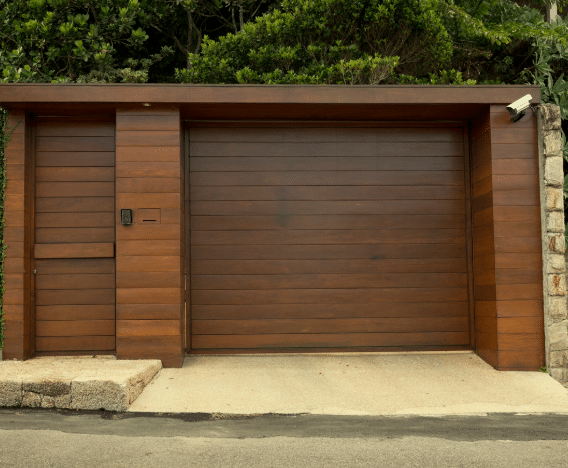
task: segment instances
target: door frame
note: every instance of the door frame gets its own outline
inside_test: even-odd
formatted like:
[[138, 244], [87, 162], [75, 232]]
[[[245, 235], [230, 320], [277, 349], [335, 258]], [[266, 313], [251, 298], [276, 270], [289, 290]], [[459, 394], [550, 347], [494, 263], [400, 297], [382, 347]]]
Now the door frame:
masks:
[[[292, 121], [286, 120], [196, 120], [188, 119], [182, 122], [183, 148], [182, 154], [185, 174], [184, 234], [186, 243], [184, 264], [185, 292], [185, 354], [210, 354], [210, 350], [200, 351], [191, 349], [191, 230], [190, 225], [191, 219], [190, 198], [190, 131], [192, 127], [293, 127], [297, 128], [299, 124], [304, 127], [328, 127], [355, 128], [368, 127], [387, 128], [391, 127], [402, 128], [463, 128], [464, 188], [466, 248], [467, 289], [469, 344], [465, 346], [447, 346], [444, 350], [475, 350], [476, 345], [475, 324], [475, 311], [473, 257], [473, 230], [472, 187], [470, 147], [470, 127], [467, 120], [446, 121], [442, 122], [430, 121], [364, 121], [296, 120]], [[308, 349], [302, 348], [301, 353], [350, 352], [357, 352], [359, 348], [318, 348]], [[222, 354], [237, 354], [240, 350], [229, 350], [215, 353]], [[266, 353], [266, 349], [257, 349], [254, 353]], [[421, 347], [408, 347], [408, 351], [417, 350]], [[270, 353], [278, 353], [278, 350], [271, 350]], [[371, 352], [380, 352], [380, 350], [375, 350]], [[393, 351], [389, 348], [384, 351]], [[282, 351], [283, 354], [291, 351]], [[363, 352], [369, 351], [362, 348]]]

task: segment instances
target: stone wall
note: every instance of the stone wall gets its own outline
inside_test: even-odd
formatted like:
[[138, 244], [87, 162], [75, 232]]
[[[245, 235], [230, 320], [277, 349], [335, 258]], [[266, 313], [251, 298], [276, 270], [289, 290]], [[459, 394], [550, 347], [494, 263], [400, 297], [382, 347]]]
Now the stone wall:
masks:
[[563, 186], [564, 181], [561, 136], [561, 128], [560, 109], [557, 105], [545, 104], [538, 107], [539, 129], [539, 159], [541, 206], [543, 262], [544, 312], [545, 351], [547, 370], [550, 375], [568, 387], [568, 329], [566, 287], [565, 237]]

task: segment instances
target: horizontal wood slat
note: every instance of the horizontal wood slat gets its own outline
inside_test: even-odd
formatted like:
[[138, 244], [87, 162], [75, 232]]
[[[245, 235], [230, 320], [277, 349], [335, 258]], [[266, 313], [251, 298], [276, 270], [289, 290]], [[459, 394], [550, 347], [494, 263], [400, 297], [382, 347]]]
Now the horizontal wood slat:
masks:
[[96, 227], [100, 228], [105, 227], [114, 227], [115, 221], [115, 215], [112, 211], [110, 212], [82, 213], [37, 213], [35, 217], [35, 226], [38, 228], [65, 228]]
[[192, 242], [193, 246], [208, 245], [256, 245], [275, 244], [279, 245], [292, 244], [322, 244], [326, 245], [375, 244], [410, 243], [414, 241], [418, 243], [437, 243], [461, 244], [465, 243], [465, 229], [425, 229], [418, 231], [408, 230], [351, 230], [347, 229], [331, 230], [295, 230], [232, 231], [221, 232], [213, 231], [197, 231], [192, 234]]
[[102, 167], [106, 166], [111, 167], [115, 167], [115, 157], [114, 152], [76, 151], [78, 152], [36, 152], [36, 167], [66, 167], [70, 166], [81, 167]]
[[114, 196], [114, 182], [37, 182], [36, 187], [36, 197], [41, 198], [74, 197], [110, 197]]
[[[374, 303], [397, 302], [462, 302], [467, 300], [467, 291], [462, 287], [448, 287], [444, 288], [383, 288], [351, 289], [305, 289], [299, 290], [295, 289], [251, 290], [192, 290], [192, 303], [197, 305], [218, 304], [292, 304], [303, 303], [307, 304], [332, 303]], [[505, 296], [506, 290], [501, 294]]]
[[297, 274], [301, 273], [314, 274], [330, 274], [339, 271], [343, 274], [398, 273], [454, 273], [466, 271], [466, 258], [398, 259], [383, 259], [379, 261], [368, 259], [334, 259], [323, 260], [199, 260], [193, 259], [191, 266], [193, 275], [251, 275]]
[[365, 288], [414, 288], [418, 287], [435, 288], [466, 286], [467, 279], [465, 273], [440, 273], [433, 275], [426, 273], [389, 273], [385, 274], [284, 274], [262, 275], [247, 274], [233, 275], [192, 275], [191, 286], [193, 290], [268, 289], [301, 289], [324, 288], [336, 289]]
[[67, 351], [115, 351], [115, 334], [111, 336], [92, 336], [38, 337], [36, 339], [36, 350], [46, 352]]
[[110, 305], [114, 306], [116, 297], [115, 289], [98, 289], [92, 288], [90, 289], [83, 289], [41, 290], [36, 291], [36, 306], [45, 305], [49, 306], [54, 305]]
[[114, 243], [68, 243], [66, 244], [36, 244], [34, 250], [34, 258], [95, 258], [114, 257]]
[[321, 245], [316, 249], [310, 245], [293, 245], [229, 246], [220, 245], [210, 246], [192, 246], [191, 251], [191, 258], [199, 260], [243, 259], [248, 260], [303, 260], [330, 259], [365, 259], [379, 262], [384, 259], [415, 259], [438, 258], [465, 258], [466, 254], [463, 246], [456, 244], [416, 244], [411, 242], [407, 244], [347, 245]]
[[39, 290], [62, 289], [81, 289], [104, 288], [114, 288], [115, 284], [115, 274], [36, 274], [36, 289]]
[[115, 146], [115, 141], [114, 136], [84, 137], [86, 136], [76, 137], [56, 136], [52, 137], [44, 136], [38, 136], [36, 139], [36, 151], [40, 152], [47, 151], [61, 152], [62, 151], [69, 151], [73, 152], [86, 150], [89, 151], [110, 151], [114, 152]]
[[303, 144], [309, 142], [317, 143], [334, 142], [347, 142], [351, 144], [355, 138], [358, 142], [410, 142], [414, 141], [425, 142], [444, 142], [448, 141], [461, 144], [464, 131], [460, 128], [449, 129], [416, 127], [410, 131], [405, 128], [365, 128], [357, 127], [348, 129], [339, 127], [335, 128], [316, 127], [308, 128], [261, 128], [255, 127], [215, 128], [209, 128], [191, 129], [191, 143], [201, 142], [218, 143], [222, 142], [235, 143], [286, 143]]
[[279, 334], [257, 335], [192, 335], [192, 346], [196, 349], [212, 348], [216, 349], [229, 348], [233, 349], [246, 348], [285, 348], [290, 347], [299, 348], [322, 347], [346, 347], [351, 346], [358, 347], [367, 346], [374, 347], [397, 346], [405, 347], [409, 346], [446, 345], [467, 345], [469, 341], [469, 332], [432, 332], [428, 333], [361, 333], [331, 334]]
[[414, 215], [461, 215], [465, 214], [464, 202], [459, 200], [394, 200], [376, 201], [364, 200], [336, 201], [332, 200], [315, 202], [309, 201], [290, 201], [284, 200], [279, 202], [273, 201], [195, 201], [190, 203], [192, 215], [206, 215], [210, 214], [229, 216], [279, 216], [285, 219], [297, 215], [333, 214], [338, 215], [361, 214], [384, 214], [395, 215], [399, 214]]
[[465, 196], [463, 186], [389, 186], [385, 187], [379, 186], [252, 186], [226, 187], [220, 186], [204, 187], [190, 185], [190, 201], [209, 201], [217, 200], [221, 201], [234, 200], [258, 201], [267, 200], [282, 200], [286, 201], [299, 200], [333, 201], [358, 200], [463, 200]]
[[202, 231], [238, 231], [251, 230], [262, 231], [266, 230], [337, 229], [343, 229], [347, 227], [353, 231], [378, 228], [398, 230], [403, 229], [434, 229], [443, 225], [446, 229], [459, 229], [463, 227], [463, 215], [415, 215], [411, 217], [404, 215], [370, 215], [366, 214], [346, 215], [284, 215], [279, 216], [261, 215], [257, 216], [195, 215], [191, 218], [193, 232]]
[[114, 181], [114, 167], [38, 167], [36, 170], [36, 180], [39, 182], [78, 182], [110, 182]]
[[36, 137], [52, 136], [65, 137], [102, 137], [114, 137], [115, 132], [114, 123], [107, 121], [103, 121], [73, 122], [68, 119], [62, 120], [42, 120], [40, 116], [36, 130]]
[[210, 320], [239, 319], [244, 320], [261, 319], [269, 317], [273, 319], [339, 319], [347, 317], [391, 318], [404, 317], [410, 318], [419, 317], [466, 317], [468, 313], [467, 302], [408, 302], [372, 303], [357, 303], [356, 313], [353, 313], [353, 304], [348, 303], [310, 304], [272, 304], [268, 306], [263, 304], [197, 305], [192, 305], [192, 318], [196, 320]]
[[192, 332], [195, 336], [203, 334], [228, 335], [241, 335], [282, 334], [286, 333], [295, 334], [315, 334], [336, 333], [338, 329], [345, 333], [397, 333], [420, 332], [426, 334], [432, 332], [465, 332], [469, 330], [467, 317], [458, 317], [408, 318], [393, 317], [393, 318], [311, 319], [286, 320], [281, 319], [243, 320], [194, 320], [192, 326]]
[[235, 156], [250, 156], [257, 155], [267, 157], [278, 157], [292, 155], [310, 157], [331, 157], [340, 156], [363, 157], [367, 156], [378, 157], [451, 157], [463, 154], [463, 142], [431, 142], [427, 144], [406, 141], [403, 145], [398, 142], [386, 142], [382, 143], [353, 141], [349, 142], [312, 142], [290, 143], [286, 142], [272, 143], [261, 143], [239, 142], [235, 143], [223, 142], [212, 143], [208, 142], [191, 142], [190, 149], [190, 157], [215, 157], [219, 156], [224, 157], [228, 155]]
[[50, 213], [73, 212], [75, 213], [80, 212], [105, 212], [114, 211], [115, 207], [114, 201], [114, 197], [110, 196], [90, 197], [72, 197], [66, 198], [62, 197], [44, 198], [36, 198], [36, 213], [48, 212]]
[[115, 268], [114, 259], [106, 258], [102, 258], [96, 259], [92, 258], [87, 262], [81, 259], [36, 259], [35, 264], [39, 274], [43, 274], [47, 275], [54, 274], [90, 274], [113, 273], [115, 272]]
[[230, 171], [238, 172], [257, 171], [359, 171], [364, 170], [377, 171], [399, 171], [403, 170], [414, 171], [464, 171], [464, 159], [460, 157], [420, 157], [394, 158], [362, 157], [357, 158], [349, 157], [220, 157], [216, 158], [206, 157], [192, 157], [189, 162], [192, 172], [207, 172]]
[[91, 320], [115, 320], [115, 308], [114, 304], [95, 305], [59, 305], [52, 306], [36, 306], [36, 320], [40, 321]]
[[35, 240], [36, 244], [63, 243], [61, 242], [76, 243], [104, 243], [113, 242], [115, 238], [115, 231], [113, 227], [101, 228], [92, 227], [88, 228], [37, 228]]
[[111, 336], [115, 334], [115, 323], [114, 318], [111, 320], [76, 320], [43, 321], [39, 320], [36, 323], [36, 337], [49, 336], [47, 337], [56, 336], [74, 337], [81, 336], [96, 336], [100, 335], [107, 336]]
[[[268, 185], [299, 186], [365, 185], [370, 186], [433, 185], [463, 185], [463, 171], [346, 171], [339, 177], [337, 173], [332, 171], [298, 171], [276, 172], [246, 172], [215, 172], [191, 173], [190, 178], [190, 184], [197, 186], [215, 186], [219, 185], [252, 186]], [[501, 189], [518, 189], [520, 184], [512, 180], [502, 182]]]

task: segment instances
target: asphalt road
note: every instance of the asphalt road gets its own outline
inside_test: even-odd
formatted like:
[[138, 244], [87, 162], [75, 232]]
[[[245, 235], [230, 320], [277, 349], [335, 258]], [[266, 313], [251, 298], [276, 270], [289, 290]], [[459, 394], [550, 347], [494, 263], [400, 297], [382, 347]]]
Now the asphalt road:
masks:
[[528, 415], [494, 414], [483, 416], [411, 417], [294, 415], [275, 415], [161, 414], [90, 412], [26, 409], [0, 409], [0, 467], [144, 467], [174, 468], [181, 467], [393, 467], [568, 467], [568, 415]]

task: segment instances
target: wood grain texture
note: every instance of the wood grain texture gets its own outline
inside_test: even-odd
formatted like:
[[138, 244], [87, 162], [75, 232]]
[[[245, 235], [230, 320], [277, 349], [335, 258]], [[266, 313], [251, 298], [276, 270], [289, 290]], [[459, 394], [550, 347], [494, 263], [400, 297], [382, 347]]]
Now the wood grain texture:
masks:
[[342, 319], [299, 319], [295, 320], [287, 319], [235, 320], [194, 320], [193, 325], [193, 335], [210, 334], [218, 335], [285, 334], [333, 334], [340, 330], [344, 333], [403, 333], [420, 332], [426, 334], [432, 332], [449, 331], [460, 332], [469, 331], [468, 317], [460, 317], [406, 318], [395, 317], [383, 319], [364, 318]]
[[357, 333], [335, 334], [315, 334], [311, 335], [295, 334], [242, 335], [193, 335], [193, 345], [194, 349], [249, 348], [269, 348], [290, 347], [295, 348], [324, 347], [341, 347], [352, 346], [356, 347], [369, 346], [373, 347], [396, 346], [454, 345], [458, 343], [466, 346], [469, 342], [469, 332], [432, 332], [428, 333]]
[[415, 215], [411, 217], [403, 215], [376, 215], [368, 214], [346, 215], [284, 215], [280, 216], [260, 215], [255, 216], [205, 215], [192, 215], [192, 231], [207, 231], [280, 230], [342, 229], [347, 226], [353, 231], [378, 228], [400, 230], [407, 229], [433, 229], [442, 226], [448, 229], [460, 229], [463, 225], [463, 215]]
[[463, 200], [465, 196], [463, 186], [399, 186], [334, 186], [250, 186], [228, 187], [219, 186], [209, 187], [203, 187], [190, 185], [190, 200], [195, 201], [201, 201], [254, 200], [258, 201], [271, 200], [281, 201], [308, 200], [324, 201], [337, 200], [439, 200]]
[[72, 320], [46, 321], [37, 320], [36, 325], [36, 337], [52, 337], [56, 336], [61, 337], [96, 336], [100, 335], [105, 336], [111, 336], [115, 334], [115, 321], [114, 318], [111, 320], [80, 320], [76, 319]]
[[229, 154], [234, 157], [260, 155], [267, 157], [278, 157], [290, 155], [312, 157], [333, 157], [337, 156], [348, 157], [441, 157], [459, 156], [463, 151], [463, 141], [451, 142], [429, 142], [428, 144], [412, 142], [385, 142], [380, 144], [373, 142], [360, 142], [352, 140], [348, 142], [296, 142], [292, 143], [282, 142], [274, 143], [220, 142], [213, 144], [209, 142], [198, 142], [190, 144], [190, 157], [216, 157], [220, 156], [225, 157]]
[[387, 215], [449, 215], [465, 215], [465, 202], [458, 200], [351, 200], [347, 201], [333, 200], [311, 201], [291, 201], [285, 200], [279, 201], [196, 201], [190, 203], [192, 215], [257, 216], [277, 216], [281, 218], [281, 222], [285, 222], [297, 215], [319, 215], [326, 214], [339, 215], [362, 214]]
[[36, 139], [36, 151], [52, 151], [56, 152], [65, 151], [81, 151], [88, 147], [87, 151], [100, 151], [105, 152], [110, 151], [114, 152], [115, 144], [115, 140], [113, 136], [106, 136], [93, 137], [77, 136], [73, 137], [63, 136], [56, 136], [52, 137], [44, 136], [38, 136]]
[[115, 349], [115, 272], [114, 255], [115, 229], [114, 182], [115, 178], [114, 143], [115, 126], [113, 121], [98, 121], [94, 119], [54, 119], [40, 118], [36, 126], [35, 215], [34, 220], [35, 292], [36, 316], [35, 331], [36, 350], [40, 353], [86, 352], [111, 351]]
[[[464, 171], [463, 129], [421, 128], [248, 128], [191, 128], [190, 133], [191, 308], [194, 324], [190, 339], [197, 339], [197, 347], [216, 347], [217, 334], [242, 335], [252, 341], [246, 348], [277, 348], [262, 338], [285, 333], [315, 336], [333, 333], [336, 339], [347, 338], [350, 332], [377, 332], [377, 337], [393, 330], [405, 335], [428, 323], [437, 323], [447, 331], [456, 331], [449, 314], [459, 317], [460, 331], [468, 332]], [[331, 315], [334, 319], [314, 327], [308, 321]], [[412, 319], [396, 318], [399, 314], [410, 317], [425, 315], [412, 326]], [[293, 322], [274, 321], [278, 314]], [[421, 268], [436, 270], [433, 276]], [[336, 346], [333, 340], [322, 346]], [[424, 333], [436, 332], [425, 326]]]
[[491, 365], [497, 365], [497, 319], [495, 315], [495, 303], [496, 299], [495, 282], [495, 258], [494, 217], [496, 208], [494, 204], [495, 177], [492, 173], [493, 154], [491, 116], [487, 109], [477, 116], [472, 123], [470, 146], [473, 171], [472, 176], [472, 209], [474, 218], [473, 243], [474, 288], [473, 295], [473, 304], [475, 315], [475, 332], [476, 346], [478, 354]]
[[161, 359], [164, 366], [180, 366], [183, 361], [182, 340], [183, 300], [183, 256], [184, 240], [182, 236], [183, 221], [181, 217], [183, 190], [179, 110], [166, 109], [135, 112], [131, 110], [121, 109], [117, 111], [117, 142], [116, 199], [117, 207], [133, 209], [133, 225], [122, 226], [117, 214], [115, 219], [117, 242], [117, 274], [116, 278], [117, 314], [117, 355], [122, 358], [138, 359], [143, 358]]
[[49, 352], [64, 351], [89, 351], [89, 355], [93, 351], [115, 351], [115, 336], [114, 334], [110, 336], [88, 336], [40, 337], [36, 337], [36, 349], [39, 351]]
[[[192, 309], [192, 318], [198, 320], [243, 320], [266, 319], [268, 313], [270, 318], [275, 319], [338, 319], [353, 316], [353, 303], [309, 304], [272, 304], [268, 307], [263, 304], [229, 304], [203, 305], [193, 304]], [[391, 302], [389, 303], [358, 303], [356, 316], [360, 318], [394, 318], [399, 317], [403, 318], [434, 317], [468, 317], [468, 307], [466, 302]]]
[[62, 243], [60, 244], [36, 244], [34, 251], [34, 258], [97, 258], [114, 257], [114, 243]]

